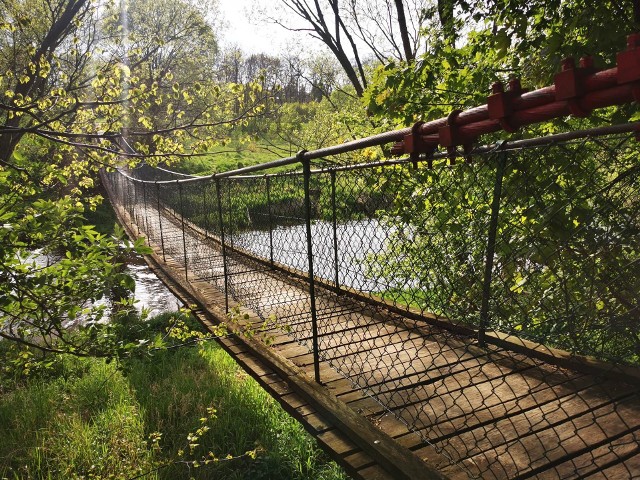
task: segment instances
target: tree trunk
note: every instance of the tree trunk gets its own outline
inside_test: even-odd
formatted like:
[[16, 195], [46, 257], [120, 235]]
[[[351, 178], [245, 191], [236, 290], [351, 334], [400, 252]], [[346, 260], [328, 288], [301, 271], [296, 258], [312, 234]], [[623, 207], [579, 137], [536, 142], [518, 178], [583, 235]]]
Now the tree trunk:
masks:
[[[67, 0], [61, 14], [53, 23], [32, 58], [32, 62], [35, 66], [36, 71], [31, 73], [26, 83], [18, 82], [15, 86], [13, 92], [15, 97], [25, 97], [38, 98], [41, 94], [46, 85], [46, 80], [40, 76], [40, 60], [42, 56], [50, 61], [54, 52], [59, 46], [67, 34], [69, 28], [81, 9], [87, 5], [88, 0]], [[19, 117], [7, 118], [3, 125], [5, 133], [0, 134], [0, 162], [11, 163], [11, 158], [16, 147], [24, 134], [24, 130], [20, 132], [20, 127], [24, 126], [24, 122]], [[13, 133], [11, 129], [17, 130]]]
[[397, 8], [398, 21], [405, 57], [406, 61], [409, 62], [413, 61], [415, 57], [414, 53], [411, 47], [411, 43], [409, 38], [404, 8], [402, 0], [395, 0], [396, 10]]
[[0, 135], [0, 164], [7, 165], [11, 165], [15, 162], [12, 162], [12, 156], [14, 151], [16, 147], [23, 135], [23, 133], [4, 133]]

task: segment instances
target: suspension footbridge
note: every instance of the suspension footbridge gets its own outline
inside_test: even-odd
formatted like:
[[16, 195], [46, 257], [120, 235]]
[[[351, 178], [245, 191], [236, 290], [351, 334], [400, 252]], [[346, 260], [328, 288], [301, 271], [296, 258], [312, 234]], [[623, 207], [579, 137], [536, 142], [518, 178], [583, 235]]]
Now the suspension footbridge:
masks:
[[[477, 136], [605, 106], [632, 102], [640, 79], [640, 39], [635, 37], [616, 68], [599, 72], [565, 65], [554, 86], [526, 93], [515, 86], [508, 92], [496, 87], [487, 105], [414, 127], [231, 172], [196, 178], [149, 166], [103, 173], [103, 181], [119, 218], [131, 236], [144, 236], [155, 253], [147, 258], [159, 277], [185, 301], [206, 326], [225, 321], [238, 333], [220, 339], [221, 345], [285, 407], [354, 478], [502, 478], [640, 478], [640, 273], [639, 124], [625, 124], [473, 147]], [[398, 140], [392, 151], [407, 158], [369, 162], [362, 149]]]
[[[622, 302], [636, 281], [637, 180], [631, 154], [636, 148], [633, 134], [622, 132], [600, 136], [587, 131], [578, 141], [550, 138], [542, 147], [517, 144], [475, 153], [474, 163], [451, 168], [445, 156], [440, 165], [416, 169], [411, 161], [338, 165], [261, 175], [232, 175], [222, 178], [186, 179], [145, 167], [131, 173], [113, 172], [104, 176], [112, 202], [131, 235], [144, 235], [156, 251], [151, 261], [162, 278], [207, 322], [237, 322], [257, 333], [221, 340], [230, 352], [321, 441], [352, 475], [361, 478], [588, 478], [632, 478], [640, 473], [640, 402], [637, 363], [637, 306]], [[402, 188], [397, 182], [430, 186], [428, 201], [458, 212], [441, 219], [431, 211], [427, 234], [397, 215], [393, 194]], [[473, 232], [491, 231], [490, 205], [496, 201], [496, 176], [502, 176], [499, 202], [505, 205], [493, 243], [495, 258], [487, 301], [485, 271], [487, 235], [477, 238]], [[561, 175], [538, 177], [549, 168], [542, 159], [561, 155], [572, 154], [564, 172], [575, 166], [588, 169], [560, 193], [554, 188]], [[540, 178], [536, 194], [522, 196], [522, 186], [516, 177], [532, 157], [540, 160], [530, 178]], [[553, 223], [585, 201], [596, 208], [577, 217], [572, 229], [553, 232]], [[536, 208], [546, 224], [522, 222]], [[457, 190], [471, 192], [486, 208], [473, 204], [470, 196], [449, 196]], [[582, 285], [581, 270], [604, 285]], [[482, 323], [482, 303], [490, 305], [490, 323]], [[612, 246], [610, 232], [622, 225], [626, 228]], [[458, 232], [459, 218], [470, 212], [467, 228]], [[623, 179], [610, 176], [614, 157]], [[607, 258], [609, 250], [619, 251], [622, 258]], [[565, 286], [574, 281], [568, 302]], [[568, 253], [582, 245], [585, 251]]]

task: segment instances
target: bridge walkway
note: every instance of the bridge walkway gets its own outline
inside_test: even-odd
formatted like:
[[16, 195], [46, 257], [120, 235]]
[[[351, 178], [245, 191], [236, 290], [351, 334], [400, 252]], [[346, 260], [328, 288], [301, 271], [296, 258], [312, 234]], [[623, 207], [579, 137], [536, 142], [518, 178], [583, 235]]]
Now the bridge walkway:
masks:
[[[328, 452], [356, 478], [528, 478], [640, 478], [640, 382], [624, 382], [613, 376], [571, 370], [495, 346], [479, 347], [476, 340], [435, 325], [407, 318], [321, 287], [316, 293], [321, 386], [314, 382], [309, 287], [295, 275], [288, 275], [242, 253], [239, 247], [229, 253], [225, 267], [218, 242], [196, 226], [183, 227], [174, 213], [152, 211], [141, 227], [156, 252], [149, 260], [164, 281], [189, 303], [197, 304], [196, 314], [205, 322], [224, 321], [225, 287], [235, 300], [229, 307], [241, 306], [247, 317], [236, 316], [235, 321], [258, 332], [253, 338], [231, 337], [220, 339], [223, 346], [291, 413], [298, 418]], [[140, 232], [124, 210], [116, 205], [119, 217], [132, 235]], [[164, 242], [173, 247], [162, 252], [158, 243], [160, 223]], [[395, 367], [409, 362], [410, 370]], [[174, 235], [180, 242], [167, 241]]]

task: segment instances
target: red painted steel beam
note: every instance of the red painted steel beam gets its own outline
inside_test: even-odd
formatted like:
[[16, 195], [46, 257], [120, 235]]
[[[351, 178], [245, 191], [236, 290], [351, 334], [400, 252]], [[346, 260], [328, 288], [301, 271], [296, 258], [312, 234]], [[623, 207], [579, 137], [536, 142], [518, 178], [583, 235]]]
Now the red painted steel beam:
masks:
[[564, 59], [562, 69], [555, 77], [553, 85], [529, 92], [522, 91], [519, 80], [510, 80], [507, 91], [501, 83], [494, 84], [487, 104], [464, 111], [455, 111], [446, 118], [416, 124], [401, 142], [395, 144], [392, 150], [394, 154], [410, 154], [415, 157], [422, 153], [431, 153], [440, 146], [452, 149], [459, 145], [467, 146], [476, 141], [480, 136], [502, 130], [513, 132], [522, 127], [570, 115], [581, 117], [588, 116], [594, 109], [625, 104], [640, 100], [640, 34], [633, 34], [628, 37], [627, 50], [618, 54], [616, 67], [597, 72], [590, 57], [580, 59], [580, 65], [576, 67], [572, 58]]

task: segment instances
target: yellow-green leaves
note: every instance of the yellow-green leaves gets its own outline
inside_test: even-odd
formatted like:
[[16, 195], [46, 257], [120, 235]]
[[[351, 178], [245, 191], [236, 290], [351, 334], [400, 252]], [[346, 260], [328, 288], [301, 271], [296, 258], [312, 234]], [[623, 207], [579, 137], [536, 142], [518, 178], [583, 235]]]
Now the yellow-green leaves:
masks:
[[520, 294], [524, 292], [524, 286], [526, 283], [526, 278], [521, 275], [520, 272], [516, 272], [515, 278], [513, 280], [513, 284], [510, 288], [511, 291], [515, 293]]

